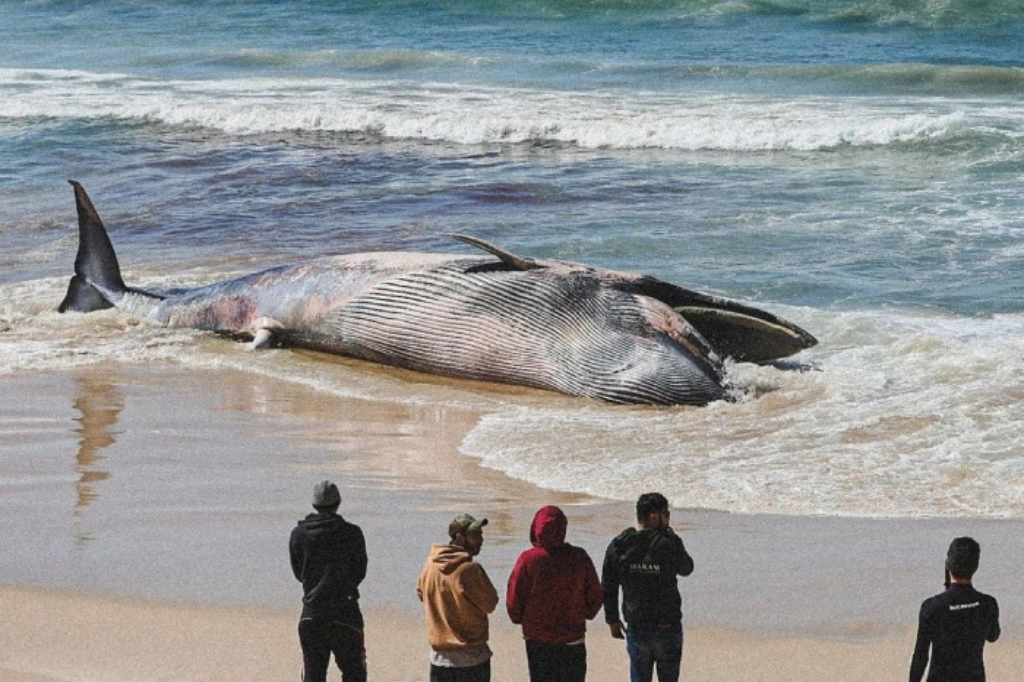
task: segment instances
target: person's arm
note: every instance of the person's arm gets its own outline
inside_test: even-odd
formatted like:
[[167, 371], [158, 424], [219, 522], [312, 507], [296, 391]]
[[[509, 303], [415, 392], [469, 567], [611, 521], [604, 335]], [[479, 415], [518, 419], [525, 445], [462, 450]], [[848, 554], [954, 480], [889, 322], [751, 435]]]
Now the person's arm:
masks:
[[604, 603], [604, 593], [593, 562], [588, 554], [581, 549], [584, 576], [584, 587], [585, 615], [588, 620], [594, 619]]
[[1001, 633], [999, 622], [999, 613], [998, 604], [993, 597], [993, 614], [989, 629], [986, 638], [989, 643], [997, 641]]
[[619, 612], [619, 591], [620, 583], [618, 555], [613, 541], [608, 547], [604, 559], [602, 568], [601, 583], [604, 603], [605, 619], [612, 637], [618, 639], [624, 639], [623, 629]]
[[357, 526], [353, 526], [354, 530], [350, 553], [349, 570], [349, 578], [352, 583], [352, 587], [358, 587], [365, 578], [368, 566], [368, 559], [364, 535], [361, 529]]
[[295, 578], [301, 582], [302, 578], [302, 573], [304, 565], [304, 553], [302, 549], [302, 545], [301, 538], [296, 529], [291, 533], [289, 541], [290, 564]]
[[920, 682], [924, 675], [929, 659], [929, 652], [932, 638], [930, 631], [927, 604], [927, 600], [921, 607], [916, 642], [911, 661], [909, 676], [909, 682]]
[[476, 562], [472, 562], [459, 572], [459, 579], [466, 598], [484, 613], [489, 614], [495, 610], [499, 600], [496, 590], [482, 565]]
[[674, 556], [674, 569], [676, 574], [680, 576], [689, 576], [694, 571], [694, 562], [692, 558], [688, 553], [680, 536], [671, 528], [667, 528], [667, 535], [672, 538], [675, 549]]
[[520, 555], [509, 577], [506, 594], [506, 607], [511, 622], [515, 624], [521, 624], [526, 600], [526, 595], [530, 590], [530, 577], [524, 566], [524, 555]]

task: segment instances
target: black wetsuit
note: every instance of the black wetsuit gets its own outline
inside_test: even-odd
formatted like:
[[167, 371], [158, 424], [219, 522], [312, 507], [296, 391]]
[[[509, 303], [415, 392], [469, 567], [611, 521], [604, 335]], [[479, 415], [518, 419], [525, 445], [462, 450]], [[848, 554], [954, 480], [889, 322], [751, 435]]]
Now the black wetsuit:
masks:
[[999, 638], [998, 604], [995, 598], [977, 591], [970, 585], [953, 584], [948, 590], [924, 601], [920, 612], [918, 634], [909, 674], [909, 682], [920, 682], [929, 662], [929, 647], [931, 651], [931, 663], [927, 678], [928, 682], [985, 682], [985, 672], [983, 660], [983, 649], [986, 641], [993, 642]]

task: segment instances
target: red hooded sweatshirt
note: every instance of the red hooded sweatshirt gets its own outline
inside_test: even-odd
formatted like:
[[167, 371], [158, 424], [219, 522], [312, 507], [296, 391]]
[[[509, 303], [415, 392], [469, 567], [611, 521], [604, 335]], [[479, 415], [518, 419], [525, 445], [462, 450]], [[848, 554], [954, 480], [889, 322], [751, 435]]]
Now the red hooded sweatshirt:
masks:
[[521, 554], [509, 578], [506, 601], [509, 616], [513, 623], [521, 624], [524, 638], [550, 644], [567, 644], [584, 640], [586, 628], [585, 621], [594, 618], [603, 604], [603, 595], [600, 582], [592, 560], [584, 549], [570, 545], [564, 541], [567, 527], [566, 515], [556, 506], [545, 506], [536, 513], [530, 531], [532, 547]]

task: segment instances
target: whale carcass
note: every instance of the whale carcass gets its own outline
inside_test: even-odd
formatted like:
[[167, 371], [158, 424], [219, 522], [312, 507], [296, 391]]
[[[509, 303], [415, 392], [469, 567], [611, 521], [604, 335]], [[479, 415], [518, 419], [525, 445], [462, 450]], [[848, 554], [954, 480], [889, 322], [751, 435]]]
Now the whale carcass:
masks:
[[764, 363], [816, 345], [815, 338], [796, 325], [761, 310], [737, 302], [688, 290], [646, 275], [616, 272], [576, 263], [520, 257], [474, 237], [451, 235], [483, 252], [467, 255], [396, 252], [375, 252], [330, 256], [277, 267], [195, 289], [166, 291], [146, 290], [126, 285], [105, 227], [81, 184], [72, 181], [77, 207], [80, 237], [74, 275], [59, 310], [86, 312], [115, 307], [130, 315], [170, 327], [194, 328], [252, 341], [254, 347], [287, 346], [312, 349], [445, 376], [527, 386], [618, 403], [703, 405], [725, 397], [723, 359]]

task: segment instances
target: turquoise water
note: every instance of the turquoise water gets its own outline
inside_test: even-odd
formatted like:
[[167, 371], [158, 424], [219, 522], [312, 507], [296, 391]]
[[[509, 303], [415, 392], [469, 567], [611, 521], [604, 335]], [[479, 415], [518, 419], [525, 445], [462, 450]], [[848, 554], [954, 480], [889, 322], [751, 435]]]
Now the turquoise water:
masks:
[[[51, 317], [74, 256], [74, 216], [68, 177], [82, 181], [105, 218], [126, 273], [137, 283], [194, 284], [300, 257], [370, 249], [463, 250], [443, 234], [466, 231], [521, 253], [643, 272], [766, 307], [808, 328], [822, 343], [796, 360], [807, 372], [737, 366], [733, 377], [748, 400], [703, 411], [637, 412], [558, 402], [497, 407], [461, 445], [464, 453], [533, 483], [630, 500], [635, 486], [663, 488], [679, 504], [737, 511], [871, 515], [1024, 516], [1022, 442], [1024, 206], [1024, 2], [687, 1], [467, 2], [13, 2], [0, 4], [0, 272], [3, 372], [40, 371], [115, 357], [203, 364], [189, 346], [146, 354], [133, 334], [99, 338], [87, 358], [59, 352], [87, 322]], [[325, 391], [343, 394], [351, 385], [308, 368], [308, 382]], [[295, 381], [302, 372], [246, 361], [245, 369]], [[439, 399], [427, 396], [382, 389], [393, 400]]]

